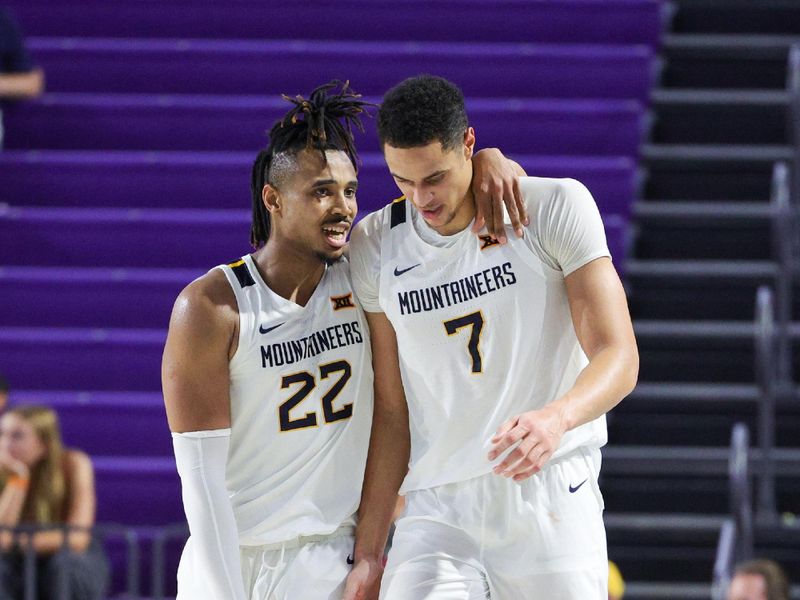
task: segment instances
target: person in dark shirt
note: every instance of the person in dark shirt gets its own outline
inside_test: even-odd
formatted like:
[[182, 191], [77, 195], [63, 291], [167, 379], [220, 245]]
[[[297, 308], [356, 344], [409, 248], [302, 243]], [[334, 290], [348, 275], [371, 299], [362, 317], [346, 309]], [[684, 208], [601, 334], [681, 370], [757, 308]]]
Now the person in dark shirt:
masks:
[[[0, 7], [0, 101], [8, 100], [31, 99], [40, 95], [44, 88], [44, 74], [41, 68], [36, 67], [25, 47], [22, 35], [19, 27], [15, 20], [7, 10]], [[0, 147], [2, 147], [3, 131], [1, 119], [0, 122]]]

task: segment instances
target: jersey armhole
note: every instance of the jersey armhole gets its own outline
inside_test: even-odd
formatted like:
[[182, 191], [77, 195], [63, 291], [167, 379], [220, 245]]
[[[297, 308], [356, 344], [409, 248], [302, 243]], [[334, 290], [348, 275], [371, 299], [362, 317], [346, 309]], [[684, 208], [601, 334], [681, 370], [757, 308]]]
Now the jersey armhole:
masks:
[[[215, 268], [220, 269], [225, 276], [233, 294], [236, 307], [238, 322], [238, 328], [236, 344], [233, 353], [229, 359], [229, 365], [233, 365], [237, 357], [241, 355], [240, 350], [242, 346], [242, 341], [246, 331], [250, 331], [251, 323], [244, 322], [249, 319], [246, 312], [242, 310], [240, 294], [237, 288], [243, 287], [241, 277], [235, 273], [231, 265], [221, 265]], [[242, 262], [242, 266], [247, 266]]]

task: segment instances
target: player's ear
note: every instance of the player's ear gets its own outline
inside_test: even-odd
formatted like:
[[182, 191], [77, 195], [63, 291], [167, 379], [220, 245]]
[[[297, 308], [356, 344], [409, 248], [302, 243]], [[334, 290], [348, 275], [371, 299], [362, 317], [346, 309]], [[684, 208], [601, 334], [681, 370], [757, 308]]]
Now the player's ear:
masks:
[[269, 184], [265, 184], [262, 190], [262, 201], [267, 211], [271, 214], [280, 212], [281, 208], [281, 198], [278, 189]]
[[467, 161], [471, 160], [474, 153], [474, 149], [476, 140], [474, 129], [472, 127], [468, 127], [464, 134], [464, 146], [465, 158]]

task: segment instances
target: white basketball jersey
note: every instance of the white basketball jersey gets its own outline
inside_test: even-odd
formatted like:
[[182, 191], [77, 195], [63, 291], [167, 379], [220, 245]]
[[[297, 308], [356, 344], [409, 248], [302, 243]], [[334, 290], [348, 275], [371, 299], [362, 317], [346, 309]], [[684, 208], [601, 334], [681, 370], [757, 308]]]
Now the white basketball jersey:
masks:
[[300, 536], [328, 534], [344, 524], [353, 523], [359, 501], [371, 425], [373, 382], [368, 329], [361, 309], [354, 300], [346, 258], [328, 266], [307, 306], [300, 306], [274, 293], [262, 280], [250, 254], [235, 263], [221, 267], [236, 295], [240, 320], [238, 349], [230, 362], [231, 442], [227, 468], [227, 485], [243, 546], [252, 546], [280, 542]]
[[[416, 227], [428, 227], [421, 221], [414, 227], [411, 203], [402, 199], [365, 218], [352, 238], [353, 277], [361, 294], [364, 269], [355, 267], [375, 259], [370, 255], [364, 263], [364, 248], [357, 245], [367, 237], [374, 253], [379, 243], [379, 285], [376, 293], [379, 307], [391, 321], [397, 336], [403, 383], [409, 410], [411, 441], [410, 469], [401, 490], [425, 489], [490, 473], [493, 465], [487, 458], [493, 436], [504, 421], [521, 413], [543, 407], [569, 390], [588, 361], [574, 332], [562, 270], [550, 265], [532, 250], [530, 229], [541, 226], [542, 207], [530, 202], [531, 225], [524, 239], [518, 239], [509, 228], [508, 243], [502, 246], [487, 235], [475, 235], [468, 229], [449, 237], [447, 246], [435, 245], [422, 238]], [[566, 433], [553, 459], [582, 446], [601, 446], [607, 441], [604, 417]], [[522, 178], [522, 189], [536, 196], [558, 194], [550, 179]], [[601, 243], [595, 245], [593, 258], [609, 255], [598, 213]], [[364, 300], [366, 311], [376, 309]], [[590, 196], [592, 211], [598, 212]]]

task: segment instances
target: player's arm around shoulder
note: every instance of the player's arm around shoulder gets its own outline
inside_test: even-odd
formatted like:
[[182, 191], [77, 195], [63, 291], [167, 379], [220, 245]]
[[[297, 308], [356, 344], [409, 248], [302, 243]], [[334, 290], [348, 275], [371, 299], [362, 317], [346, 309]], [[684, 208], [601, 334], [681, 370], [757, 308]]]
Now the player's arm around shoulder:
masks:
[[177, 433], [228, 428], [230, 424], [229, 378], [228, 364], [235, 351], [238, 338], [238, 313], [234, 294], [222, 272], [217, 269], [190, 283], [180, 294], [174, 304], [162, 361], [162, 384], [170, 429]]

